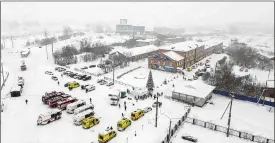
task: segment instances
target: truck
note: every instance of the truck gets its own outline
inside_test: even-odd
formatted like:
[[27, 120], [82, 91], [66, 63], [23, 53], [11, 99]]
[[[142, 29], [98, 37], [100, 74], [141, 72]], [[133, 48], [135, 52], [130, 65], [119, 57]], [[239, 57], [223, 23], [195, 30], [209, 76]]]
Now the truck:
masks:
[[49, 123], [57, 120], [61, 118], [62, 112], [61, 110], [55, 109], [51, 111], [43, 114], [40, 114], [37, 121], [37, 125], [42, 125], [49, 124]]
[[123, 131], [128, 127], [131, 125], [131, 120], [130, 120], [126, 118], [124, 118], [120, 119], [117, 123], [117, 127], [118, 131]]
[[86, 102], [83, 100], [79, 100], [75, 102], [68, 105], [67, 106], [67, 110], [66, 108], [67, 113], [71, 113], [70, 114], [74, 113], [74, 110], [84, 105], [86, 105]]
[[75, 115], [90, 109], [94, 110], [92, 109], [94, 109], [94, 105], [92, 104], [88, 104], [84, 105], [80, 107], [75, 109], [74, 112]]
[[48, 100], [47, 104], [52, 108], [58, 107], [56, 106], [58, 105], [57, 102], [59, 101], [63, 101], [72, 96], [68, 95], [64, 94], [66, 95], [58, 96], [54, 97]]
[[66, 110], [67, 105], [74, 102], [78, 100], [78, 99], [74, 97], [70, 97], [68, 98], [63, 101], [58, 101], [57, 103], [57, 107], [62, 110]]
[[63, 92], [58, 92], [54, 91], [47, 93], [46, 91], [45, 95], [42, 96], [42, 102], [46, 104], [47, 104], [47, 101], [52, 98], [58, 96], [65, 95], [65, 93]]
[[105, 143], [109, 141], [113, 138], [116, 137], [117, 134], [116, 131], [115, 131], [111, 129], [109, 129], [105, 130], [103, 133], [99, 133], [98, 138], [99, 143]]
[[82, 124], [82, 120], [86, 118], [90, 117], [94, 115], [94, 111], [92, 109], [88, 109], [88, 110], [82, 112], [75, 115], [73, 119], [74, 124], [77, 125], [81, 125]]
[[84, 129], [88, 129], [98, 124], [99, 124], [100, 120], [99, 122], [99, 119], [92, 116], [87, 118], [86, 117], [83, 121], [82, 119], [82, 126]]
[[144, 111], [140, 109], [137, 110], [131, 113], [131, 119], [134, 121], [140, 118], [140, 117], [144, 116]]

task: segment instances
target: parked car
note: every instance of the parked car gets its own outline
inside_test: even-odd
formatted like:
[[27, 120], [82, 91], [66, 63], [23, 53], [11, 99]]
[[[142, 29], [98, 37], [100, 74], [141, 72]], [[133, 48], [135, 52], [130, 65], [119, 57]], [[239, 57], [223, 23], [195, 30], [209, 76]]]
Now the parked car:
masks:
[[86, 75], [80, 75], [78, 79], [81, 80], [82, 80], [86, 77], [88, 76]]
[[244, 71], [244, 68], [242, 67], [238, 70], [240, 71]]
[[105, 79], [99, 79], [98, 78], [97, 83], [99, 83]]
[[84, 85], [81, 85], [81, 89], [83, 90], [87, 88], [85, 87], [90, 85], [88, 84]]
[[59, 79], [55, 76], [52, 76], [51, 78], [56, 81]]
[[93, 68], [97, 66], [95, 65], [90, 65], [89, 68]]
[[194, 65], [193, 64], [192, 69], [196, 69], [196, 66]]
[[62, 72], [66, 70], [65, 68], [61, 67], [56, 67], [55, 70], [59, 72]]
[[245, 72], [248, 72], [248, 70], [249, 69], [245, 68]]
[[87, 69], [89, 68], [86, 66], [85, 66], [81, 68], [82, 70]]
[[187, 140], [193, 142], [197, 142], [197, 138], [187, 135], [183, 135], [182, 138], [182, 139]]
[[152, 109], [151, 107], [147, 107], [143, 109], [144, 113], [147, 113], [153, 110]]
[[210, 68], [211, 67], [209, 63], [206, 63], [205, 66], [206, 68]]
[[104, 85], [108, 82], [104, 80], [103, 80], [98, 84], [103, 85]]
[[196, 76], [195, 74], [193, 77], [194, 80], [197, 80], [198, 78], [197, 74]]
[[106, 84], [106, 86], [111, 86], [115, 84], [112, 82], [108, 82], [110, 83]]
[[162, 102], [157, 102], [159, 103], [155, 102], [154, 102], [152, 106], [152, 107], [156, 107], [158, 103], [159, 107], [163, 106], [162, 105]]
[[95, 86], [91, 85], [85, 87], [87, 93], [88, 92], [95, 90]]
[[62, 112], [61, 110], [55, 109], [55, 110], [42, 114], [40, 114], [37, 121], [37, 125], [49, 124], [51, 122], [57, 120], [61, 118]]
[[52, 75], [54, 74], [50, 71], [45, 71], [45, 74]]
[[83, 81], [91, 80], [91, 76], [85, 76], [87, 77], [83, 78]]
[[211, 61], [208, 59], [207, 58], [206, 63], [209, 63]]

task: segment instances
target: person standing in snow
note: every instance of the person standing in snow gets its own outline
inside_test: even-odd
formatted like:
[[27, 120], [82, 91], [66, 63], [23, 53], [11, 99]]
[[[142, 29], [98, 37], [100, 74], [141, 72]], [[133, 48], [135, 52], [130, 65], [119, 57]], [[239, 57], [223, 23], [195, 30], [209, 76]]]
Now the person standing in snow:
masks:
[[63, 74], [61, 74], [62, 79], [63, 78]]
[[57, 82], [58, 84], [59, 86], [59, 81]]
[[27, 98], [25, 101], [25, 102], [27, 106], [28, 101]]
[[118, 105], [119, 107], [120, 109], [120, 104]]
[[92, 103], [92, 99], [90, 98], [89, 97], [90, 103]]
[[124, 114], [122, 112], [122, 117], [124, 117]]
[[125, 110], [125, 112], [127, 108], [126, 105], [124, 106]]

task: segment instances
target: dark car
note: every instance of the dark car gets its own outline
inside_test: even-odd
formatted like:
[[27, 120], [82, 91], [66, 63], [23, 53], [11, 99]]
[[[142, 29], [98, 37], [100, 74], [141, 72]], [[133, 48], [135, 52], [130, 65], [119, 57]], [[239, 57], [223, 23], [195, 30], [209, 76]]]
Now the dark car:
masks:
[[87, 66], [83, 66], [85, 67], [81, 68], [82, 70], [87, 69], [89, 68]]
[[182, 138], [182, 139], [187, 140], [193, 142], [197, 142], [197, 138], [195, 138], [191, 136], [187, 135], [183, 135]]
[[76, 73], [71, 73], [68, 75], [72, 78], [78, 74]]
[[82, 80], [86, 77], [88, 76], [86, 75], [81, 75], [79, 78], [79, 80]]
[[52, 76], [51, 78], [56, 81], [59, 79], [55, 76]]
[[91, 76], [87, 76], [82, 80], [84, 81], [91, 80]]
[[95, 65], [90, 65], [89, 68], [93, 68], [97, 66]]

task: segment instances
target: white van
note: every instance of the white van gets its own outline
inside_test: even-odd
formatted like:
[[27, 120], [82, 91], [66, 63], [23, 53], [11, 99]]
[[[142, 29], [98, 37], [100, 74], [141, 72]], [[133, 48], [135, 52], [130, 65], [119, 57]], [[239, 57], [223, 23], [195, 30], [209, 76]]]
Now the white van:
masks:
[[86, 105], [86, 102], [83, 100], [79, 100], [79, 101], [72, 103], [68, 105], [67, 106], [67, 110], [66, 108], [67, 113], [71, 113], [70, 114], [74, 113], [74, 111], [75, 109], [84, 105]]
[[37, 121], [37, 125], [49, 124], [50, 122], [60, 119], [62, 114], [62, 111], [57, 109], [55, 109], [51, 111], [43, 114], [40, 114]]
[[81, 125], [82, 121], [82, 120], [86, 118], [94, 115], [94, 111], [91, 109], [89, 109], [85, 111], [78, 114], [74, 116], [73, 120], [75, 125]]
[[74, 112], [75, 115], [84, 111], [89, 110], [87, 109], [92, 109], [93, 110], [94, 109], [94, 105], [92, 104], [87, 104], [85, 105], [75, 109]]

